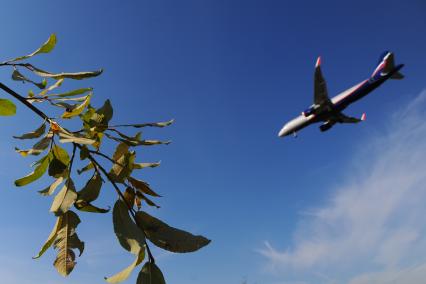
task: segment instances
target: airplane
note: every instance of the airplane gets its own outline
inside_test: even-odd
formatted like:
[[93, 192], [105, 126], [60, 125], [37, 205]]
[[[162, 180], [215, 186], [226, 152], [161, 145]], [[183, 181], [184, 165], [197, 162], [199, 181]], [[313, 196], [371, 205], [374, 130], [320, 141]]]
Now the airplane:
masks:
[[326, 131], [333, 127], [336, 123], [358, 123], [366, 119], [365, 113], [359, 118], [349, 117], [342, 113], [344, 109], [354, 102], [362, 98], [378, 87], [389, 79], [401, 79], [404, 77], [399, 71], [405, 64], [394, 65], [394, 57], [393, 53], [386, 51], [380, 56], [378, 65], [372, 74], [369, 78], [359, 83], [330, 99], [328, 95], [326, 83], [322, 74], [321, 67], [321, 57], [318, 57], [315, 67], [314, 84], [314, 103], [297, 117], [291, 120], [283, 126], [278, 135], [280, 137], [291, 135], [298, 137], [296, 132], [314, 123], [323, 122], [323, 124], [319, 127], [322, 132]]

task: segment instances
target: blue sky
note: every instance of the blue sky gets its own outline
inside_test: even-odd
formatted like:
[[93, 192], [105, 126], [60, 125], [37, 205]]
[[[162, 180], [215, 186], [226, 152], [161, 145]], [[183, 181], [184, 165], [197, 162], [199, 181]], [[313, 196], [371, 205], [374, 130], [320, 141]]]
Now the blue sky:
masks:
[[[172, 145], [143, 149], [140, 160], [162, 160], [161, 167], [140, 173], [163, 197], [159, 202], [162, 208], [151, 212], [171, 224], [211, 238], [213, 243], [195, 254], [173, 255], [157, 251], [158, 261], [169, 283], [241, 283], [246, 280], [250, 284], [317, 283], [373, 283], [389, 283], [398, 277], [426, 277], [425, 239], [422, 234], [426, 224], [419, 216], [425, 211], [417, 201], [425, 196], [424, 180], [426, 176], [423, 148], [426, 136], [423, 118], [426, 56], [425, 19], [426, 4], [422, 0], [400, 1], [239, 1], [74, 1], [67, 3], [52, 1], [18, 1], [3, 4], [0, 25], [3, 39], [0, 47], [2, 58], [6, 59], [31, 52], [54, 31], [59, 37], [54, 53], [34, 58], [34, 62], [48, 70], [69, 71], [104, 68], [104, 75], [90, 81], [64, 84], [63, 89], [89, 85], [95, 88], [94, 104], [99, 105], [109, 97], [115, 107], [115, 123], [155, 121], [174, 118], [176, 123], [168, 129], [148, 129], [146, 137], [172, 139]], [[14, 188], [13, 181], [29, 172], [31, 160], [19, 157], [13, 150], [14, 145], [25, 146], [10, 137], [32, 129], [41, 123], [28, 111], [19, 106], [17, 117], [1, 119], [0, 162], [0, 227], [0, 275], [8, 283], [104, 283], [103, 278], [127, 266], [131, 259], [114, 238], [110, 215], [83, 215], [78, 235], [86, 242], [86, 250], [69, 279], [62, 279], [52, 267], [53, 251], [36, 261], [31, 259], [45, 240], [55, 220], [48, 212], [51, 200], [38, 195], [36, 191], [44, 187], [48, 181], [44, 180], [25, 188]], [[344, 112], [355, 117], [366, 111], [368, 120], [360, 125], [337, 125], [332, 131], [321, 134], [315, 125], [301, 132], [298, 139], [278, 139], [277, 134], [283, 123], [311, 104], [313, 95], [313, 69], [317, 55], [322, 55], [322, 64], [330, 95], [334, 95], [369, 76], [376, 66], [378, 57], [385, 49], [395, 52], [397, 62], [405, 63], [405, 80], [388, 82], [363, 100]], [[1, 70], [0, 79], [23, 94], [29, 88], [10, 81], [10, 70]], [[98, 205], [113, 205], [115, 195], [106, 187]], [[399, 283], [419, 283], [407, 278], [399, 278]], [[386, 253], [397, 247], [399, 252], [390, 256]], [[388, 184], [379, 183], [392, 177], [396, 178]], [[370, 240], [362, 232], [372, 232]]]

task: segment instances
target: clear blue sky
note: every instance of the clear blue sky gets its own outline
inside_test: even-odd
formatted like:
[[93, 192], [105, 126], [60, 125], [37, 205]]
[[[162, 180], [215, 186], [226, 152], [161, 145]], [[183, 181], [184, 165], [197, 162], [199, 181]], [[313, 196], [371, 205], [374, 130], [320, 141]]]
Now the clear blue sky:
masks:
[[[162, 160], [162, 166], [140, 174], [164, 197], [158, 201], [162, 208], [151, 212], [171, 224], [213, 239], [209, 246], [194, 254], [172, 255], [156, 251], [159, 264], [170, 284], [194, 284], [241, 283], [246, 279], [249, 284], [302, 283], [321, 283], [305, 277], [303, 271], [285, 267], [285, 261], [281, 261], [278, 269], [270, 269], [271, 257], [265, 256], [265, 240], [278, 251], [297, 251], [299, 234], [313, 221], [306, 217], [312, 208], [323, 208], [336, 194], [338, 185], [353, 177], [350, 170], [364, 154], [364, 164], [371, 164], [369, 153], [360, 154], [373, 137], [386, 139], [392, 114], [401, 110], [425, 88], [426, 44], [426, 4], [423, 0], [401, 1], [225, 1], [221, 0], [143, 1], [15, 1], [3, 2], [0, 23], [2, 42], [0, 46], [1, 58], [6, 59], [31, 52], [54, 31], [59, 38], [54, 53], [34, 58], [39, 66], [52, 71], [75, 71], [103, 67], [105, 71], [101, 77], [86, 82], [64, 85], [64, 89], [89, 85], [95, 88], [94, 103], [98, 105], [109, 97], [115, 107], [115, 123], [176, 120], [171, 128], [147, 130], [145, 136], [152, 138], [171, 138], [172, 145], [141, 149], [140, 160]], [[113, 234], [110, 215], [83, 215], [79, 231], [80, 238], [86, 241], [86, 250], [69, 279], [61, 279], [51, 264], [55, 255], [49, 252], [40, 260], [31, 260], [45, 240], [55, 221], [48, 211], [51, 200], [35, 193], [48, 183], [39, 182], [25, 188], [14, 188], [13, 181], [29, 172], [31, 160], [19, 157], [13, 150], [14, 145], [29, 146], [12, 140], [11, 136], [33, 129], [40, 123], [32, 114], [19, 105], [18, 116], [11, 118], [1, 118], [0, 163], [0, 225], [2, 229], [0, 251], [0, 276], [10, 279], [6, 283], [103, 283], [103, 276], [111, 275], [131, 263], [131, 257], [120, 247]], [[376, 66], [378, 57], [385, 49], [395, 52], [397, 61], [405, 64], [406, 80], [388, 82], [369, 96], [346, 110], [347, 114], [357, 116], [366, 111], [368, 120], [360, 126], [338, 125], [324, 135], [314, 126], [301, 132], [298, 139], [278, 139], [277, 134], [282, 124], [312, 103], [313, 91], [313, 69], [316, 57], [320, 55], [330, 95], [334, 95], [369, 76]], [[358, 273], [373, 270], [373, 266], [366, 268], [360, 266], [327, 276], [341, 284]], [[0, 73], [0, 80], [24, 94], [29, 88], [10, 81], [8, 70]], [[111, 188], [105, 188], [99, 206], [112, 206], [115, 197]], [[308, 270], [323, 281], [321, 269], [314, 266]]]

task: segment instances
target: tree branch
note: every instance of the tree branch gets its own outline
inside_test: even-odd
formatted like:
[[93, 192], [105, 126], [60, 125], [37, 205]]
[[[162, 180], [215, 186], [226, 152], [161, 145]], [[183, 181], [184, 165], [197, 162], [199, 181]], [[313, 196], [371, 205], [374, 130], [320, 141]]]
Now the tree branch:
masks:
[[[145, 235], [145, 231], [143, 228], [142, 224], [140, 224], [136, 218], [135, 211], [132, 205], [127, 202], [118, 186], [108, 173], [91, 154], [94, 151], [88, 151], [90, 152], [88, 156], [89, 160], [96, 166], [97, 166], [106, 177], [113, 186], [119, 196], [123, 201], [126, 205], [134, 221], [142, 230]], [[0, 88], [15, 98], [39, 116], [45, 120], [50, 122], [52, 121], [46, 114], [36, 107], [30, 103], [22, 96], [17, 93], [2, 83], [0, 81]], [[155, 260], [151, 252], [148, 244], [145, 237], [144, 239], [147, 251], [150, 262], [155, 263]], [[72, 159], [73, 161], [75, 152], [77, 146], [81, 151], [82, 146], [79, 144], [73, 142], [73, 149]], [[107, 157], [106, 155], [95, 152], [102, 156]], [[8, 64], [0, 64], [0, 65], [10, 65]], [[71, 164], [70, 169], [71, 170]]]

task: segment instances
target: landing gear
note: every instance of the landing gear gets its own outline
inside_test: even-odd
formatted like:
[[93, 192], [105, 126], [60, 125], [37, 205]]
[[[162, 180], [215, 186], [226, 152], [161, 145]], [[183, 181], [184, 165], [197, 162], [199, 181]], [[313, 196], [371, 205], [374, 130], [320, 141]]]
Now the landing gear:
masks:
[[293, 137], [296, 138], [298, 137], [297, 132], [293, 132]]

